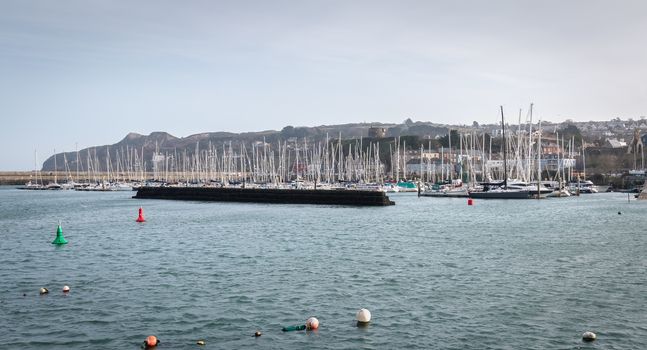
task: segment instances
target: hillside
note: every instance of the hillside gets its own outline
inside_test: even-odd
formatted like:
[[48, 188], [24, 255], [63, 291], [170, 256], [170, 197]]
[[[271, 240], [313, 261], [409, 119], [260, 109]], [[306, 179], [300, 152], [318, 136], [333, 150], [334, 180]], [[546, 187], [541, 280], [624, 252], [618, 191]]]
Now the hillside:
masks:
[[[363, 138], [368, 138], [370, 127], [385, 128], [385, 142], [393, 142], [393, 137], [408, 136], [407, 148], [414, 147], [427, 146], [429, 141], [446, 143], [443, 139], [450, 129], [463, 133], [487, 133], [494, 136], [500, 135], [500, 124], [494, 124], [446, 125], [429, 122], [414, 121], [408, 119], [401, 123], [352, 123], [336, 125], [323, 125], [312, 127], [301, 127], [286, 126], [281, 131], [269, 130], [254, 132], [233, 133], [224, 131], [199, 133], [185, 137], [177, 137], [166, 132], [160, 131], [145, 135], [132, 132], [114, 144], [88, 147], [77, 152], [60, 153], [49, 157], [42, 165], [42, 171], [82, 171], [105, 171], [107, 163], [111, 163], [111, 169], [120, 170], [126, 167], [133, 171], [152, 170], [152, 160], [155, 152], [168, 155], [194, 154], [196, 150], [212, 149], [217, 152], [230, 145], [237, 150], [243, 146], [249, 149], [264, 142], [274, 147], [280, 142], [301, 142], [315, 143], [326, 140], [337, 140], [340, 135], [343, 140]], [[561, 123], [541, 122], [544, 135], [557, 132], [563, 137], [576, 136], [578, 146], [584, 139], [587, 144], [587, 150], [597, 146], [602, 148], [592, 153], [589, 166], [601, 172], [629, 168], [630, 159], [616, 150], [605, 151], [606, 139], [614, 138], [630, 142], [633, 132], [647, 129], [647, 121], [644, 117], [639, 120], [613, 118], [608, 121], [575, 122], [568, 120]], [[517, 129], [517, 125], [511, 125], [513, 133]], [[538, 129], [538, 124], [534, 123], [533, 130]]]
[[132, 132], [115, 144], [89, 147], [76, 152], [56, 153], [56, 163], [54, 155], [50, 156], [43, 164], [42, 171], [55, 171], [55, 162], [57, 171], [76, 171], [78, 158], [78, 168], [82, 170], [92, 170], [93, 166], [105, 169], [105, 165], [108, 160], [111, 164], [118, 162], [139, 167], [143, 164], [147, 170], [151, 169], [150, 161], [156, 151], [162, 153], [170, 153], [195, 152], [196, 146], [200, 149], [205, 149], [212, 145], [217, 149], [231, 142], [233, 146], [238, 146], [242, 143], [248, 146], [255, 142], [265, 142], [273, 145], [287, 140], [305, 138], [309, 141], [314, 142], [330, 139], [336, 139], [341, 135], [342, 139], [350, 139], [364, 137], [368, 137], [368, 131], [371, 126], [385, 128], [387, 137], [406, 135], [414, 135], [428, 137], [434, 137], [446, 134], [449, 128], [435, 124], [418, 122], [406, 124], [354, 123], [338, 125], [324, 125], [313, 127], [298, 127], [286, 126], [281, 131], [271, 130], [256, 132], [233, 133], [227, 132], [206, 132], [179, 138], [166, 132], [154, 132], [148, 135], [143, 135]]

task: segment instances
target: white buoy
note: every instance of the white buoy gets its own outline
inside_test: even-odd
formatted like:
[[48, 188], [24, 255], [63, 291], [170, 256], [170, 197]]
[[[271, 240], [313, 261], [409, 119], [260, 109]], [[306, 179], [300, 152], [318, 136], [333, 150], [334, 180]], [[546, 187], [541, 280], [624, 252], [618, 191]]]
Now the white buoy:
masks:
[[370, 322], [371, 318], [371, 314], [369, 310], [364, 308], [363, 308], [359, 310], [356, 315], [356, 319], [357, 321], [362, 323], [366, 323]]
[[587, 331], [583, 333], [582, 338], [583, 341], [590, 342], [596, 340], [597, 336], [594, 332], [588, 331]]
[[306, 329], [310, 330], [314, 330], [318, 329], [319, 325], [319, 323], [318, 319], [314, 317], [311, 317], [306, 320]]
[[41, 295], [46, 294], [49, 292], [47, 288], [42, 287], [41, 289], [40, 287], [40, 291], [39, 291]]
[[70, 287], [66, 285], [65, 285], [62, 290], [65, 294], [66, 293], [70, 291]]

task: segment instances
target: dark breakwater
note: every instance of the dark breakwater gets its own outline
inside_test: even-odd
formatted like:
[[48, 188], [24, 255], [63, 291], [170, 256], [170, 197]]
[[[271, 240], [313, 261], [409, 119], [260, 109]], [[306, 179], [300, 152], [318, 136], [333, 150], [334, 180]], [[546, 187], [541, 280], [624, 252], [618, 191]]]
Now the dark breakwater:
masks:
[[266, 203], [281, 204], [315, 204], [361, 206], [386, 206], [395, 204], [384, 192], [351, 190], [309, 190], [287, 189], [256, 189], [234, 188], [190, 187], [141, 187], [133, 198], [144, 199], [161, 199], [207, 201], [230, 202]]

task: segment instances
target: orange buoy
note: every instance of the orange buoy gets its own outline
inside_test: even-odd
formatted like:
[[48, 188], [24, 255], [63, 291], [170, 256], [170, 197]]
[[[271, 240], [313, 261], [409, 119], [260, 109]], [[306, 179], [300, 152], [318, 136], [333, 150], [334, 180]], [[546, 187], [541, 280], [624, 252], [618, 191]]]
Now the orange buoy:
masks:
[[307, 330], [314, 330], [318, 329], [319, 325], [319, 323], [318, 319], [314, 317], [311, 317], [306, 320], [306, 324], [305, 325]]
[[158, 338], [157, 340], [157, 337], [153, 335], [149, 335], [144, 342], [144, 346], [148, 349], [156, 347], [160, 342]]
[[473, 200], [472, 198], [468, 198], [467, 204], [470, 206], [474, 205], [473, 204]]
[[143, 209], [141, 206], [139, 209], [139, 215], [136, 221], [137, 222], [145, 222], [145, 219], [143, 213]]

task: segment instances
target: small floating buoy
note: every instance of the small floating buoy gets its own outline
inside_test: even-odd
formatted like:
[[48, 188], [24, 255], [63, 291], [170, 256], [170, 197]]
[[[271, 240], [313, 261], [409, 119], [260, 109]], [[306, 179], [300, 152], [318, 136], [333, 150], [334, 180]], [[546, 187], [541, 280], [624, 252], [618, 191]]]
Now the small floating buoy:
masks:
[[56, 237], [52, 244], [59, 245], [67, 244], [69, 242], [64, 238], [62, 228], [60, 220], [57, 228]]
[[621, 213], [622, 212], [618, 211], [618, 215], [621, 215]]
[[358, 311], [356, 315], [356, 319], [358, 323], [358, 325], [362, 324], [366, 324], [370, 322], [371, 318], [371, 314], [369, 310], [363, 308]]
[[314, 330], [318, 329], [319, 325], [319, 323], [318, 319], [314, 317], [311, 317], [306, 320], [306, 324], [305, 325], [307, 330]]
[[254, 335], [255, 337], [259, 337], [263, 334], [259, 331], [256, 331]]
[[585, 331], [582, 336], [582, 340], [586, 342], [590, 342], [596, 340], [597, 336], [596, 334], [590, 331]]
[[64, 294], [65, 293], [68, 293], [70, 291], [70, 287], [66, 285], [65, 285], [62, 290]]
[[141, 206], [139, 209], [139, 214], [137, 220], [136, 218], [136, 222], [145, 222], [145, 219], [143, 213], [143, 209]]
[[160, 343], [159, 339], [157, 339], [157, 337], [153, 335], [151, 335], [147, 337], [143, 344], [146, 349], [154, 348], [155, 347]]
[[197, 345], [203, 346], [207, 343], [203, 340], [198, 340], [197, 343]]
[[44, 287], [40, 288], [39, 294], [40, 293], [42, 295], [49, 293], [48, 289]]
[[472, 198], [468, 198], [467, 204], [469, 205], [467, 206], [472, 206], [473, 204], [473, 200]]

